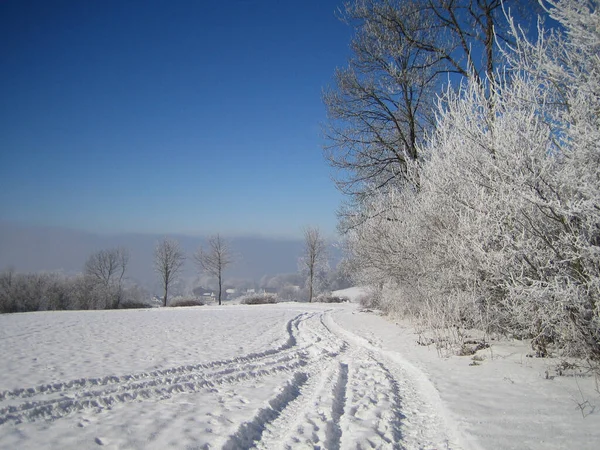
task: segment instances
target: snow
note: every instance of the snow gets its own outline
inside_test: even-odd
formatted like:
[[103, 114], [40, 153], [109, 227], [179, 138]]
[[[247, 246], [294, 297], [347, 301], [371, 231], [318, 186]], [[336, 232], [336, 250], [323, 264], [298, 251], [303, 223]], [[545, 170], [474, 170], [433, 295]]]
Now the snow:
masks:
[[356, 303], [360, 301], [360, 299], [368, 294], [368, 288], [364, 287], [356, 286], [358, 287], [352, 287], [344, 289], [333, 291], [332, 294], [334, 296], [346, 298], [351, 302], [355, 302]]
[[592, 377], [556, 376], [547, 360], [525, 358], [528, 349], [521, 343], [500, 342], [478, 353], [482, 360], [475, 366], [471, 357], [441, 357], [433, 346], [417, 346], [417, 336], [409, 324], [392, 322], [375, 314], [362, 312], [356, 304], [316, 304], [286, 303], [274, 305], [237, 305], [119, 311], [48, 312], [0, 315], [0, 448], [230, 448], [326, 448], [330, 449], [381, 448], [508, 448], [598, 448], [600, 434], [600, 399]]

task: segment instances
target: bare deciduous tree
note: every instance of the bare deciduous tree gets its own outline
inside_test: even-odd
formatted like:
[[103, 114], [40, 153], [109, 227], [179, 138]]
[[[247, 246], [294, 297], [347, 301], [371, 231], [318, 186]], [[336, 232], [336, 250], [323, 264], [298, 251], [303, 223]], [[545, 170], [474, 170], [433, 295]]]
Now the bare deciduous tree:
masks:
[[235, 261], [235, 257], [232, 251], [229, 243], [218, 234], [209, 238], [207, 248], [199, 247], [194, 257], [196, 263], [201, 270], [218, 279], [218, 304], [221, 305], [222, 300], [222, 283], [223, 271], [231, 264]]
[[[334, 88], [325, 92], [324, 99], [329, 118], [325, 133], [327, 141], [325, 156], [336, 171], [336, 186], [351, 199], [349, 215], [361, 220], [364, 211], [359, 207], [365, 199], [378, 192], [397, 188], [406, 183], [418, 188], [419, 180], [411, 163], [419, 159], [419, 147], [435, 123], [436, 101], [450, 80], [457, 84], [462, 79], [474, 78], [479, 85], [492, 78], [502, 55], [497, 44], [508, 40], [508, 27], [502, 6], [525, 8], [538, 3], [532, 0], [520, 3], [513, 0], [354, 0], [346, 4], [342, 19], [357, 30], [351, 44], [353, 54], [347, 67], [336, 71]], [[352, 226], [352, 222], [340, 224], [344, 230]]]
[[320, 271], [327, 267], [327, 250], [325, 241], [317, 227], [307, 227], [304, 229], [305, 247], [304, 254], [300, 260], [300, 264], [302, 271], [306, 273], [309, 293], [309, 303], [313, 300], [316, 279]]
[[179, 243], [173, 239], [165, 238], [157, 244], [154, 254], [154, 261], [155, 271], [159, 274], [164, 292], [163, 303], [167, 307], [168, 291], [169, 286], [177, 278], [180, 273], [185, 261], [185, 254], [181, 249]]
[[106, 286], [116, 283], [120, 285], [122, 283], [129, 261], [129, 252], [120, 246], [119, 248], [98, 251], [92, 254], [85, 263], [84, 274], [89, 277]]
[[98, 251], [92, 254], [85, 263], [84, 270], [85, 280], [90, 292], [95, 292], [98, 300], [107, 308], [118, 308], [121, 302], [123, 291], [123, 281], [129, 260], [129, 252], [125, 249], [120, 247], [111, 249]]

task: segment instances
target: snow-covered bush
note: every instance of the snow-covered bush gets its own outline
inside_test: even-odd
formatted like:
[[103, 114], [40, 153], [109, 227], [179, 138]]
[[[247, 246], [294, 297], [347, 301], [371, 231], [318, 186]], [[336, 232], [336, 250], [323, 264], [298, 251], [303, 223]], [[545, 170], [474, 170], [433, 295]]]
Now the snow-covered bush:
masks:
[[168, 305], [168, 306], [173, 307], [181, 307], [200, 306], [204, 306], [204, 304], [201, 300], [193, 298], [179, 297], [180, 298], [175, 298], [170, 301]]
[[600, 138], [598, 113], [600, 109], [600, 22], [592, 20], [588, 3], [573, 0], [553, 4], [550, 14], [565, 26], [565, 34], [540, 32], [539, 41], [530, 43], [513, 28], [518, 45], [507, 53], [509, 65], [489, 97], [476, 83], [467, 84], [457, 95], [450, 94], [441, 111], [437, 130], [429, 141], [427, 160], [422, 172], [422, 203], [432, 202], [431, 214], [443, 227], [433, 233], [432, 240], [445, 243], [441, 259], [453, 264], [453, 270], [442, 277], [444, 283], [468, 294], [478, 309], [471, 317], [488, 317], [487, 326], [516, 335], [532, 337], [539, 354], [545, 354], [551, 342], [570, 352], [600, 360], [599, 282], [600, 206]]
[[107, 285], [98, 283], [86, 276], [79, 275], [71, 276], [55, 273], [45, 273], [23, 274], [8, 270], [0, 274], [0, 313], [55, 310], [96, 309], [108, 309], [123, 307], [122, 302], [128, 303], [130, 308], [132, 304], [148, 306], [144, 292], [135, 286], [124, 287], [117, 285]]
[[355, 281], [377, 287], [380, 306], [387, 311], [420, 319], [434, 327], [475, 327], [519, 337], [531, 337], [538, 354], [547, 354], [551, 344], [567, 352], [600, 361], [600, 19], [595, 1], [567, 0], [547, 3], [550, 15], [563, 26], [562, 31], [547, 32], [540, 27], [538, 40], [530, 42], [513, 26], [515, 45], [506, 49], [507, 65], [490, 87], [469, 81], [456, 92], [451, 90], [440, 102], [436, 129], [421, 150], [423, 157], [416, 168], [418, 188], [404, 187], [375, 195], [360, 213], [361, 220], [348, 232], [347, 243]]
[[296, 285], [286, 284], [279, 290], [278, 294], [278, 298], [284, 301], [303, 301], [307, 296], [304, 290], [299, 287], [301, 286]]
[[119, 308], [124, 309], [128, 309], [151, 308], [161, 306], [153, 301], [149, 292], [137, 285], [136, 285], [126, 287], [123, 291], [121, 300], [119, 304]]
[[240, 303], [249, 305], [266, 304], [272, 304], [277, 303], [278, 299], [276, 294], [266, 293], [258, 293], [254, 294], [248, 294], [243, 296], [239, 298]]
[[329, 291], [329, 293], [322, 293], [316, 296], [314, 299], [315, 302], [324, 303], [339, 303], [346, 302], [349, 300], [346, 298], [332, 295]]

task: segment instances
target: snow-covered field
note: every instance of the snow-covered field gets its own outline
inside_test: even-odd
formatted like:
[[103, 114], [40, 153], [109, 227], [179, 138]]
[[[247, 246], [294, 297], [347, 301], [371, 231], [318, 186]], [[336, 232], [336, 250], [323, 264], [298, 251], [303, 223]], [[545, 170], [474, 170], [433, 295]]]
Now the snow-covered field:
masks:
[[434, 348], [417, 346], [414, 332], [371, 313], [361, 312], [356, 304], [289, 304], [115, 311], [53, 312], [1, 315], [0, 323], [0, 448], [222, 448], [330, 448], [597, 448], [600, 443], [600, 395], [594, 391], [593, 378], [545, 377], [546, 363], [524, 357], [525, 347], [504, 342], [480, 353], [484, 360], [474, 367], [468, 357], [440, 358]]

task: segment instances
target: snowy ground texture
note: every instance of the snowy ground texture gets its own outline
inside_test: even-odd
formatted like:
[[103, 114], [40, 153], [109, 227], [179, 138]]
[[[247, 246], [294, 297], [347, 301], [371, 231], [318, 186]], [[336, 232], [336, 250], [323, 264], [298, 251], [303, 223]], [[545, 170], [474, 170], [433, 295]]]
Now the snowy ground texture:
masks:
[[2, 315], [0, 323], [0, 448], [101, 448], [153, 449], [174, 448], [276, 449], [293, 448], [328, 449], [405, 448], [410, 449], [527, 448], [600, 448], [600, 400], [592, 377], [548, 377], [549, 363], [524, 357], [528, 349], [520, 344], [503, 343], [480, 352], [480, 365], [471, 366], [471, 357], [440, 358], [434, 348], [417, 346], [414, 331], [371, 313], [361, 312], [356, 304], [313, 305], [288, 303], [279, 305], [235, 306], [117, 311], [53, 312]]

